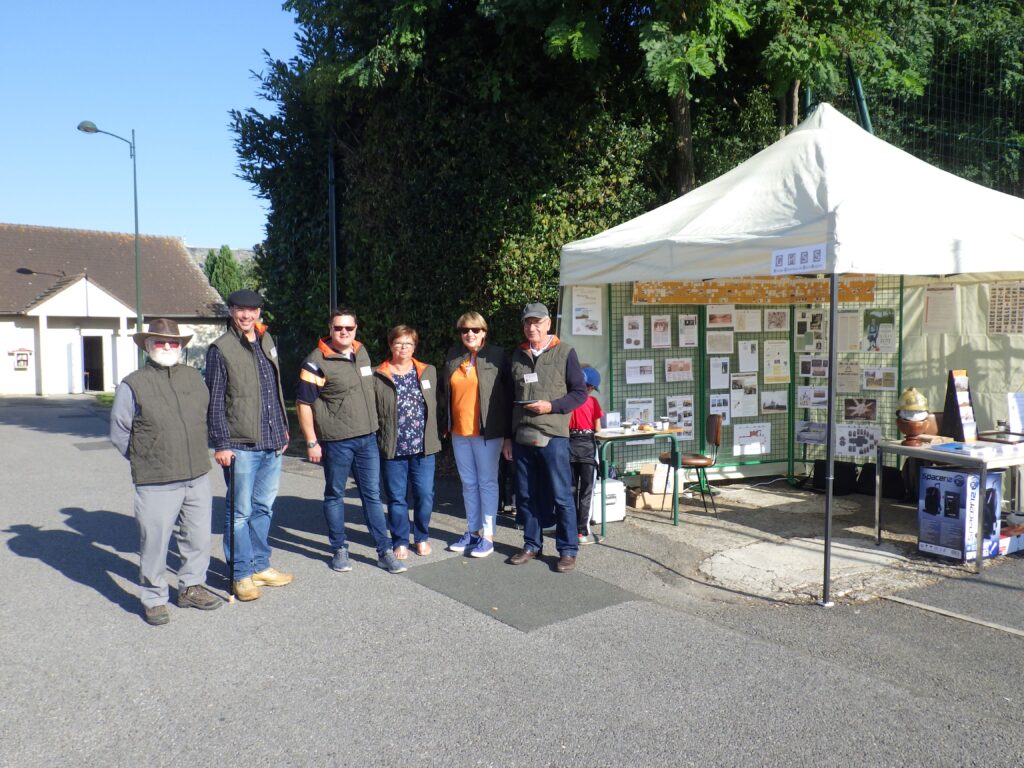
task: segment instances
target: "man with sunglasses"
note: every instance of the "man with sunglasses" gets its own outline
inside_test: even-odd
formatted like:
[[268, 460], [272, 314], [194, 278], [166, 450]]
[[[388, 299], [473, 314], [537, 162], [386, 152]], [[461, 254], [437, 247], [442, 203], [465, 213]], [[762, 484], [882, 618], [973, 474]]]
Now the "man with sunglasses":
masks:
[[349, 474], [353, 475], [358, 488], [367, 527], [373, 538], [378, 556], [377, 565], [393, 574], [403, 573], [407, 568], [395, 557], [380, 497], [380, 456], [376, 435], [378, 424], [372, 365], [365, 347], [356, 340], [357, 318], [353, 310], [341, 309], [334, 312], [329, 320], [327, 337], [320, 340], [316, 349], [308, 355], [301, 368], [296, 394], [296, 407], [299, 424], [306, 439], [307, 455], [310, 462], [322, 464], [325, 476], [325, 488], [323, 508], [333, 555], [331, 565], [333, 570], [344, 573], [351, 570], [345, 527], [344, 495]]
[[167, 551], [172, 532], [176, 532], [180, 558], [178, 606], [210, 610], [220, 608], [221, 602], [204, 587], [210, 559], [212, 499], [208, 473], [211, 467], [207, 442], [206, 413], [209, 396], [202, 378], [196, 369], [180, 363], [182, 348], [193, 338], [182, 334], [174, 320], [154, 319], [146, 331], [134, 334], [135, 343], [149, 353], [145, 367], [128, 375], [116, 389], [110, 423], [110, 440], [130, 462], [134, 487], [134, 512], [140, 532], [140, 596], [147, 624], [160, 625], [169, 622], [167, 568]]
[[[210, 441], [215, 451], [214, 459], [223, 469], [230, 495], [229, 473], [234, 462], [234, 500], [228, 498], [224, 541], [226, 558], [234, 564], [232, 576], [234, 593], [242, 602], [260, 598], [260, 586], [277, 587], [291, 583], [293, 576], [271, 568], [269, 536], [274, 504], [278, 490], [283, 454], [289, 440], [276, 344], [261, 321], [262, 296], [251, 289], [240, 289], [227, 298], [232, 321], [228, 331], [210, 345], [206, 360], [206, 379], [210, 392], [208, 419]], [[233, 526], [232, 537], [227, 535], [229, 525]], [[229, 540], [234, 546], [234, 552], [229, 551]]]

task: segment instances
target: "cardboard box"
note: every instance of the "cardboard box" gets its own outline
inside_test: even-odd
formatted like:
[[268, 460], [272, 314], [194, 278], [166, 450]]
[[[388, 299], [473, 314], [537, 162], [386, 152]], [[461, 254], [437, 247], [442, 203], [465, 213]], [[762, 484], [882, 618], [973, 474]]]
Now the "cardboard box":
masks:
[[667, 494], [644, 492], [638, 501], [639, 508], [651, 510], [671, 511], [672, 507], [672, 496], [671, 491]]
[[923, 553], [962, 561], [974, 559], [979, 521], [986, 529], [983, 545], [983, 557], [992, 557], [1000, 554], [1000, 517], [1002, 473], [997, 471], [987, 473], [986, 489], [981, 492], [979, 472], [923, 467], [919, 471], [918, 532], [918, 550]]
[[[606, 485], [605, 508], [606, 522], [615, 522], [624, 520], [626, 505], [626, 491], [624, 483], [618, 480], [607, 480]], [[601, 488], [599, 477], [595, 483], [590, 512], [591, 522], [601, 524], [601, 503], [600, 496]]]

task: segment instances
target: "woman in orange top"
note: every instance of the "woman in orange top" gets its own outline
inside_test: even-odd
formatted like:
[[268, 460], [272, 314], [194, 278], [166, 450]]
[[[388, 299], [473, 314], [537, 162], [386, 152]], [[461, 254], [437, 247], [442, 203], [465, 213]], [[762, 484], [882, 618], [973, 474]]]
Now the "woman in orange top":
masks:
[[505, 441], [511, 442], [511, 388], [508, 356], [502, 348], [486, 343], [487, 323], [478, 312], [467, 312], [458, 319], [457, 326], [461, 342], [449, 350], [439, 383], [439, 402], [447, 406], [448, 420], [447, 424], [462, 485], [467, 527], [465, 534], [448, 548], [455, 552], [467, 552], [474, 557], [485, 557], [492, 553], [496, 514], [498, 507], [498, 470], [500, 454]]

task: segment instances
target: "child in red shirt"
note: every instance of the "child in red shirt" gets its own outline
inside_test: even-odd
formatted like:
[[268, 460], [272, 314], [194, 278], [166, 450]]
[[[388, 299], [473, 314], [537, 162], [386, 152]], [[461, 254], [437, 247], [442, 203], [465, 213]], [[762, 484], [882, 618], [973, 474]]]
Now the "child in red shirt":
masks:
[[[569, 425], [570, 433], [570, 463], [572, 475], [573, 489], [576, 504], [579, 544], [592, 543], [589, 526], [592, 497], [595, 484], [595, 472], [597, 465], [597, 458], [595, 432], [599, 430], [604, 413], [595, 397], [589, 395], [587, 400], [571, 413]], [[591, 367], [582, 367], [587, 386], [588, 395], [592, 392], [598, 392], [601, 379], [599, 372]]]

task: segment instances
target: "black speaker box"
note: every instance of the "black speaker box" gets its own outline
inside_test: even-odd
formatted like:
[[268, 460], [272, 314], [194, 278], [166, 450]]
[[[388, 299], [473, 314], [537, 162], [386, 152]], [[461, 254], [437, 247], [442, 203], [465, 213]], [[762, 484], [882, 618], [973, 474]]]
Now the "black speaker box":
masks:
[[[850, 494], [857, 491], [857, 465], [852, 462], [835, 460], [834, 465], [833, 495], [837, 496]], [[826, 461], [818, 459], [814, 461], [812, 488], [819, 491], [826, 491]]]
[[[884, 498], [902, 500], [906, 499], [906, 491], [900, 470], [883, 465], [882, 480], [882, 494]], [[860, 471], [857, 483], [857, 492], [874, 496], [875, 490], [876, 466], [874, 462], [864, 464]]]

